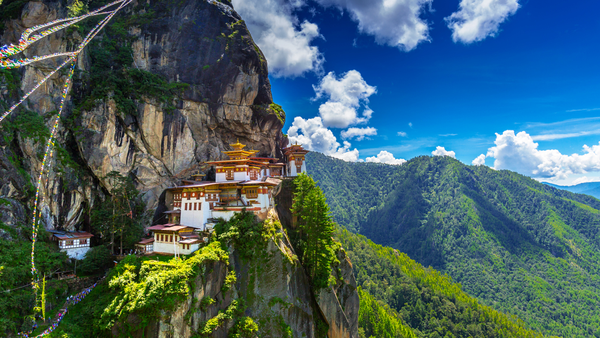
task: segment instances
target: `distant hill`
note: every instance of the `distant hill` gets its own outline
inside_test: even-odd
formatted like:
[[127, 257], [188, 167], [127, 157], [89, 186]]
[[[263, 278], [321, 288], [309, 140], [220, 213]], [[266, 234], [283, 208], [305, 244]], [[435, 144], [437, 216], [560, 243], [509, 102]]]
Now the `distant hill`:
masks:
[[600, 300], [600, 201], [592, 197], [557, 189], [511, 171], [497, 171], [485, 166], [469, 166], [449, 157], [417, 157], [400, 166], [367, 163], [349, 163], [317, 153], [310, 153], [307, 159], [308, 170], [324, 191], [335, 220], [349, 229], [362, 234], [376, 243], [398, 249], [425, 266], [430, 265], [461, 283], [465, 291], [490, 307], [519, 316], [532, 327], [544, 333], [568, 337], [600, 337], [600, 317], [596, 315]]
[[482, 304], [461, 290], [461, 286], [436, 270], [424, 267], [410, 258], [405, 254], [391, 248], [377, 245], [363, 236], [352, 233], [344, 229], [338, 229], [335, 236], [340, 242], [350, 258], [359, 288], [360, 303], [359, 318], [359, 326], [365, 332], [364, 337], [392, 337], [396, 338], [437, 337], [467, 337], [478, 338], [501, 337], [512, 338], [523, 337], [534, 338], [543, 336], [527, 328], [526, 324], [519, 319], [499, 312]]
[[550, 183], [544, 182], [544, 184], [554, 187], [558, 189], [566, 190], [571, 192], [590, 195], [600, 199], [600, 182], [595, 182], [583, 183], [571, 186], [563, 186], [557, 185]]

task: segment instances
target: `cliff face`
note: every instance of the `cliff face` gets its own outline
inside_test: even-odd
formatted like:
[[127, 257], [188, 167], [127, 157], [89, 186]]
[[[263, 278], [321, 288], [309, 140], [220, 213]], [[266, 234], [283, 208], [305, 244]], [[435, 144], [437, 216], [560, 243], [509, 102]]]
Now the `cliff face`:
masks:
[[[130, 330], [139, 326], [142, 321], [135, 313], [129, 315], [126, 320], [118, 323], [112, 328], [112, 336], [119, 337], [126, 333], [136, 337], [177, 338], [201, 337], [227, 338], [239, 333], [240, 316], [249, 317], [257, 326], [257, 332], [241, 336], [255, 337], [358, 338], [358, 296], [351, 264], [343, 250], [338, 251], [339, 265], [333, 268], [337, 282], [335, 286], [322, 290], [315, 299], [308, 279], [283, 228], [279, 226], [276, 231], [268, 240], [264, 250], [246, 260], [234, 246], [229, 247], [229, 258], [218, 261], [212, 261], [200, 268], [200, 272], [191, 283], [194, 287], [184, 300], [171, 311], [162, 311], [160, 318], [137, 330]], [[236, 277], [235, 283], [228, 287], [228, 280], [232, 274]], [[271, 215], [269, 222], [279, 225], [273, 218], [278, 216]]]
[[[223, 150], [238, 139], [250, 148], [260, 150], [259, 155], [281, 157], [281, 147], [287, 143], [281, 131], [285, 115], [271, 108], [272, 100], [265, 58], [253, 41], [243, 21], [227, 1], [184, 0], [179, 2], [163, 1], [134, 2], [121, 11], [78, 59], [74, 83], [58, 135], [58, 149], [43, 191], [42, 218], [47, 228], [72, 228], [86, 223], [90, 211], [104, 199], [111, 182], [104, 178], [111, 170], [132, 177], [150, 209], [156, 208], [162, 190], [189, 176], [202, 161], [221, 159]], [[9, 203], [0, 205], [3, 223], [10, 224], [24, 222], [33, 204], [33, 183], [39, 172], [45, 140], [38, 135], [47, 135], [52, 115], [60, 103], [60, 91], [67, 77], [56, 75], [32, 95], [23, 109], [13, 113], [10, 123], [15, 131], [1, 125], [3, 134], [15, 136], [0, 139], [0, 197]], [[26, 2], [19, 17], [5, 21], [0, 44], [16, 42], [23, 29], [68, 15], [64, 3], [46, 0]], [[55, 60], [0, 74], [0, 99], [10, 106], [21, 93], [29, 91], [59, 60]], [[83, 22], [79, 27], [59, 32], [33, 45], [25, 54], [33, 56], [69, 50], [80, 41], [88, 26]], [[26, 109], [43, 118], [38, 132], [24, 133], [21, 129], [24, 122], [17, 119]]]

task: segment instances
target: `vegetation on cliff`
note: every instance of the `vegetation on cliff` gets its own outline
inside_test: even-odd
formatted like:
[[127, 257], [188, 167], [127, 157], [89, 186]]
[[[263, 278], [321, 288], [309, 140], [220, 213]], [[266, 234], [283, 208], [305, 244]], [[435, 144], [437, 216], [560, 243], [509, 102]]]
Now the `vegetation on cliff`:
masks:
[[[400, 166], [365, 163], [349, 163], [311, 152], [307, 160], [308, 170], [318, 181], [332, 205], [333, 216], [342, 226], [348, 215], [344, 210], [360, 216], [349, 228], [360, 232], [377, 243], [395, 248], [424, 265], [430, 265], [461, 283], [465, 291], [497, 310], [516, 315], [531, 327], [544, 333], [565, 336], [600, 336], [600, 318], [594, 314], [600, 305], [600, 269], [595, 262], [600, 260], [600, 201], [592, 197], [555, 189], [513, 172], [493, 170], [485, 166], [467, 166], [449, 157], [417, 157]], [[357, 272], [358, 281], [363, 281], [373, 272]], [[363, 286], [369, 293], [378, 294]]]
[[327, 286], [331, 275], [331, 265], [337, 260], [335, 252], [340, 246], [333, 240], [332, 235], [335, 229], [335, 224], [331, 218], [324, 194], [316, 185], [313, 179], [305, 174], [300, 174], [294, 181], [292, 213], [296, 219], [292, 232], [291, 240], [300, 257], [314, 288], [318, 290]]

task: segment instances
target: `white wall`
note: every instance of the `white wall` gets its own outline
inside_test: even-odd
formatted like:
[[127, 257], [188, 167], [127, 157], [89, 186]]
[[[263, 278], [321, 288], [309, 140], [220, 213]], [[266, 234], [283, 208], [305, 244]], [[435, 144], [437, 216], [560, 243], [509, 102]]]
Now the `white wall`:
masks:
[[234, 172], [234, 180], [238, 180], [242, 181], [249, 180], [249, 175], [248, 173], [244, 171], [245, 172]]
[[174, 251], [173, 242], [156, 242], [155, 240], [154, 245], [154, 252], [165, 253], [174, 254]]
[[[180, 224], [183, 225], [201, 229], [203, 229], [207, 219], [209, 218], [211, 213], [209, 209], [209, 203], [205, 201], [205, 197], [199, 197], [201, 198], [183, 199], [182, 202]], [[194, 203], [198, 203], [199, 206], [201, 206], [201, 210], [193, 210]], [[188, 209], [189, 210], [185, 210], [185, 204], [189, 202]], [[189, 209], [191, 205], [192, 210]]]
[[306, 173], [306, 160], [302, 161], [301, 170], [300, 172], [297, 172], [296, 166], [296, 162], [295, 160], [291, 160], [288, 164], [288, 168], [292, 169], [291, 170], [289, 175], [292, 176], [297, 176], [301, 173]]
[[64, 252], [66, 251], [68, 257], [73, 258], [78, 260], [82, 260], [87, 252], [91, 249], [88, 245], [87, 247], [72, 248], [66, 249], [62, 249], [60, 250]]
[[216, 173], [215, 182], [223, 182], [227, 181], [226, 176], [226, 174], [224, 173]]

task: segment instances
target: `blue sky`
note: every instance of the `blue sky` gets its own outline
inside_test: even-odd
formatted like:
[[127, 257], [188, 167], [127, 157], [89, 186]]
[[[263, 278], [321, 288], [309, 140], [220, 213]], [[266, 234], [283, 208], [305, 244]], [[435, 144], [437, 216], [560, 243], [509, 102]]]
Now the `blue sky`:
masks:
[[267, 57], [274, 100], [288, 113], [284, 130], [292, 139], [314, 150], [352, 161], [371, 161], [397, 164], [419, 155], [450, 155], [467, 164], [484, 164], [497, 169], [510, 169], [540, 180], [568, 184], [600, 179], [600, 16], [600, 3], [592, 1], [579, 2], [504, 0], [233, 0], [234, 6], [246, 22], [256, 42]]

